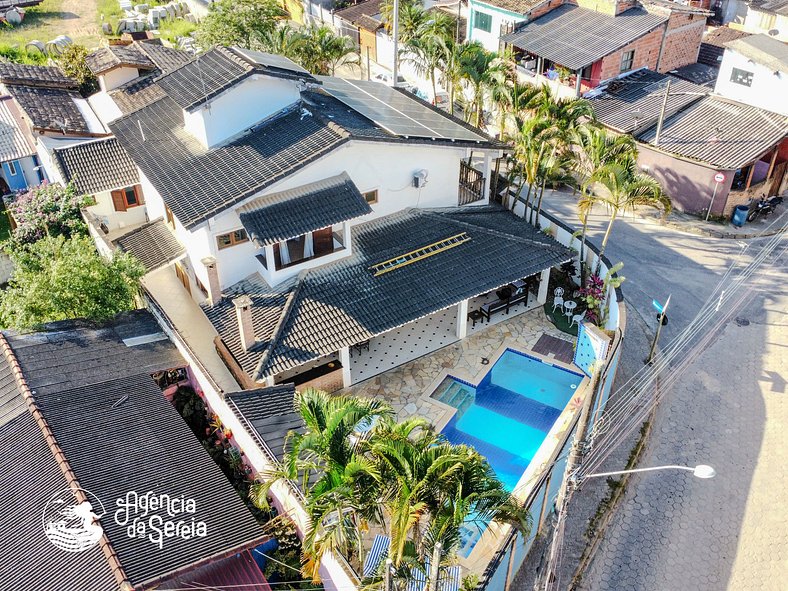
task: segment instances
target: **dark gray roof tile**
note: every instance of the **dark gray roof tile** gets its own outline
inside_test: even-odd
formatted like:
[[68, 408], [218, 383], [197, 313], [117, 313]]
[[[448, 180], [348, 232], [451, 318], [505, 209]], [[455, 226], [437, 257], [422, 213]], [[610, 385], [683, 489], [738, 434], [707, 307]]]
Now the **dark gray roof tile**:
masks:
[[343, 174], [281, 192], [269, 194], [251, 201], [238, 210], [241, 222], [251, 238], [262, 244], [271, 244], [299, 236], [306, 233], [369, 214], [372, 210], [348, 175]]
[[66, 182], [73, 181], [78, 191], [87, 194], [94, 194], [100, 192], [129, 186], [139, 183], [139, 176], [137, 167], [120, 145], [115, 138], [110, 138], [76, 144], [68, 147], [54, 149], [54, 156]]
[[144, 53], [138, 49], [136, 45], [112, 45], [97, 49], [86, 56], [85, 61], [88, 67], [94, 75], [100, 75], [118, 67], [132, 67], [145, 70], [155, 69], [156, 67], [152, 60]]
[[43, 66], [20, 64], [12, 62], [0, 62], [0, 82], [6, 84], [34, 86], [67, 89], [74, 89], [78, 88], [77, 82], [73, 79], [65, 75], [59, 67], [53, 66]]
[[683, 66], [670, 72], [675, 76], [693, 83], [713, 90], [719, 72], [719, 68], [700, 63], [696, 63]]
[[147, 56], [161, 73], [167, 73], [176, 69], [190, 62], [194, 59], [194, 54], [188, 52], [165, 46], [156, 40], [148, 40], [144, 41], [138, 41], [133, 44], [135, 47]]
[[161, 218], [158, 219], [147, 223], [114, 240], [114, 244], [123, 251], [132, 255], [142, 262], [148, 272], [154, 270], [179, 259], [186, 251]]
[[166, 96], [166, 93], [155, 83], [158, 71], [156, 70], [144, 76], [135, 79], [114, 89], [108, 93], [124, 116], [136, 111]]
[[569, 4], [564, 4], [542, 16], [521, 26], [515, 31], [502, 37], [502, 41], [513, 45], [518, 48], [550, 60], [559, 65], [575, 70], [583, 68], [612, 53], [653, 30], [667, 21], [667, 16], [650, 13], [639, 7], [630, 9], [614, 17], [614, 16]]
[[83, 98], [75, 91], [61, 88], [32, 86], [28, 85], [9, 85], [5, 87], [32, 122], [34, 127], [38, 129], [80, 134], [90, 134], [92, 130], [75, 102]]

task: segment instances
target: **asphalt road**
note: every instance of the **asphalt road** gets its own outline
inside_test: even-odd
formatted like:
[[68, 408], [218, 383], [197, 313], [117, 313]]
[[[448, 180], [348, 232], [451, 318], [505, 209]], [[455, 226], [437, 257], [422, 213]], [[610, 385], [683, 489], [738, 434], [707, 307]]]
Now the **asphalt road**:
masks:
[[[718, 335], [705, 346], [702, 353], [665, 392], [640, 466], [713, 464], [718, 474], [713, 480], [699, 480], [684, 472], [662, 472], [633, 477], [589, 567], [583, 574], [580, 588], [588, 591], [629, 590], [715, 590], [781, 589], [788, 575], [788, 472], [784, 469], [788, 448], [783, 430], [788, 426], [788, 407], [783, 376], [787, 358], [788, 340], [785, 317], [788, 304], [781, 292], [786, 280], [785, 256], [778, 267], [769, 262], [753, 283], [757, 288]], [[657, 321], [650, 301], [671, 296], [668, 325], [663, 329], [663, 345], [676, 336], [693, 319], [732, 261], [745, 249], [744, 261], [754, 257], [768, 238], [740, 241], [689, 235], [642, 219], [630, 217], [616, 221], [606, 254], [613, 264], [623, 261], [624, 291], [628, 306], [628, 331], [640, 336], [626, 341], [622, 373], [629, 376], [640, 368]], [[555, 193], [546, 197], [546, 209], [571, 223], [577, 219], [575, 201], [570, 195]], [[590, 218], [589, 235], [598, 244], [608, 218], [602, 209]], [[567, 547], [578, 541], [566, 539]]]

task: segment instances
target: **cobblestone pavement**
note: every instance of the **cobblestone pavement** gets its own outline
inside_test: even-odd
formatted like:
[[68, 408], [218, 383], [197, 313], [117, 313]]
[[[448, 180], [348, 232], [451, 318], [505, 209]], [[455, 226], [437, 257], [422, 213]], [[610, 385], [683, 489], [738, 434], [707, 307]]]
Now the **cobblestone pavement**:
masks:
[[788, 425], [788, 400], [783, 373], [788, 364], [787, 298], [760, 298], [738, 315], [745, 321], [731, 321], [717, 339], [667, 395], [656, 415], [651, 439], [640, 466], [711, 464], [718, 473], [712, 480], [701, 480], [681, 471], [666, 471], [633, 477], [580, 588], [589, 591], [606, 590], [772, 590], [785, 589], [788, 572], [788, 453], [784, 428]]

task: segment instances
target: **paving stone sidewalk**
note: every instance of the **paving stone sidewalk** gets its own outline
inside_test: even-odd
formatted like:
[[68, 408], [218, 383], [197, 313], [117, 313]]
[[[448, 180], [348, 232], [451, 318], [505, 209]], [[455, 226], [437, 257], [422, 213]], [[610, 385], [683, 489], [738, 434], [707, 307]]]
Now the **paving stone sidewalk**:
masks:
[[766, 217], [759, 217], [752, 222], [747, 222], [741, 227], [736, 227], [729, 221], [725, 223], [710, 221], [706, 222], [701, 218], [673, 210], [666, 220], [662, 220], [659, 212], [650, 208], [639, 208], [635, 213], [640, 217], [654, 221], [684, 232], [717, 238], [732, 239], [748, 239], [763, 236], [768, 236], [785, 231], [785, 227], [788, 222], [788, 209], [780, 205], [775, 213]]

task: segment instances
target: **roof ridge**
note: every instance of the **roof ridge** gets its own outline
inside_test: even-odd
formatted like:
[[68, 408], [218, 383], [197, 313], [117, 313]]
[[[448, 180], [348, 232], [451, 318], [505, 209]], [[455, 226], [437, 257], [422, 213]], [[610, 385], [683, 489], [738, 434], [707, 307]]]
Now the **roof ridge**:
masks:
[[123, 234], [117, 236], [113, 239], [113, 243], [114, 242], [121, 239], [126, 238], [147, 228], [152, 226], [159, 222], [163, 222], [164, 220], [163, 215], [142, 224], [141, 225], [131, 229], [127, 232]]
[[[18, 359], [4, 334], [0, 331], [0, 346], [6, 361], [11, 369], [18, 387], [29, 410], [41, 432], [58, 466], [61, 470], [72, 492], [80, 503], [89, 501], [80, 485], [75, 473], [53, 433], [46, 419], [38, 406], [25, 377]], [[102, 528], [102, 535], [99, 541], [100, 546], [110, 569], [121, 591], [132, 591], [133, 587], [121, 563], [117, 553], [111, 543], [103, 527]]]
[[256, 380], [264, 377], [264, 368], [283, 333], [284, 327], [295, 305], [296, 299], [304, 285], [306, 276], [311, 272], [307, 269], [302, 271], [298, 274], [296, 283], [287, 298], [281, 312], [267, 345], [261, 356], [255, 369], [254, 378]]
[[[542, 248], [549, 246], [543, 242], [528, 238], [518, 236], [462, 220], [458, 220], [449, 216], [444, 216], [435, 211], [429, 211], [425, 209], [415, 208], [409, 208], [404, 211], [412, 210], [418, 215], [422, 215], [428, 217], [436, 217], [462, 227], [467, 227], [482, 231], [491, 235], [504, 237], [508, 239], [524, 243], [535, 245]], [[500, 212], [508, 212], [508, 210], [501, 209]], [[462, 214], [467, 212], [460, 211], [456, 213]]]

